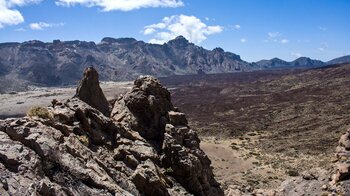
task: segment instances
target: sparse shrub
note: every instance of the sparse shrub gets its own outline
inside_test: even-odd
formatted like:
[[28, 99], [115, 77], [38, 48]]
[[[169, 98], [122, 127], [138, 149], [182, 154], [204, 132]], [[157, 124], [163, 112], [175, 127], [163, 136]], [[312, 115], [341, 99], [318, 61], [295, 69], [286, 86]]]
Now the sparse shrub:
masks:
[[247, 133], [247, 135], [252, 136], [256, 136], [257, 134], [252, 132], [251, 133]]
[[82, 135], [78, 137], [79, 141], [84, 145], [87, 146], [89, 146], [89, 140], [88, 136], [84, 135]]
[[53, 115], [49, 112], [47, 108], [39, 106], [34, 106], [30, 108], [27, 112], [27, 116], [30, 117], [37, 117], [45, 119], [53, 119]]
[[173, 173], [173, 169], [170, 167], [166, 168], [166, 171], [164, 172], [169, 173]]
[[298, 176], [299, 176], [299, 172], [295, 170], [291, 169], [293, 170], [289, 170], [285, 173], [288, 173], [286, 174], [293, 177]]
[[239, 150], [239, 147], [233, 145], [229, 146], [234, 150]]

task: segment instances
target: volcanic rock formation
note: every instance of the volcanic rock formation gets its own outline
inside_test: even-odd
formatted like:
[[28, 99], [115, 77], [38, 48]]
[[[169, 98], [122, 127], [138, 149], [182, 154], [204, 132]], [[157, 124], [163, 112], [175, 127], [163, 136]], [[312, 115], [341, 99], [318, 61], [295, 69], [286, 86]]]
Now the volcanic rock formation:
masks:
[[76, 95], [74, 97], [78, 98], [81, 100], [85, 102], [94, 108], [98, 109], [100, 112], [107, 116], [109, 116], [110, 110], [110, 106], [99, 85], [99, 76], [97, 71], [92, 67], [87, 67], [84, 72], [84, 75], [76, 91]]
[[[91, 68], [86, 71], [78, 91], [79, 96], [65, 101], [54, 101], [52, 106], [47, 108], [50, 115], [46, 118], [36, 117], [13, 118], [0, 121], [0, 195], [192, 195], [223, 195], [223, 192], [214, 178], [209, 159], [199, 147], [199, 140], [196, 133], [188, 126], [184, 113], [174, 112], [169, 93], [157, 80], [151, 77], [142, 77], [135, 81], [135, 85], [131, 91], [117, 100], [113, 107], [112, 118], [106, 117], [101, 111], [106, 112], [107, 107], [91, 100], [87, 95], [92, 95], [88, 84], [97, 91], [94, 99], [104, 97], [96, 82], [97, 75]], [[88, 98], [83, 101], [77, 98]]]

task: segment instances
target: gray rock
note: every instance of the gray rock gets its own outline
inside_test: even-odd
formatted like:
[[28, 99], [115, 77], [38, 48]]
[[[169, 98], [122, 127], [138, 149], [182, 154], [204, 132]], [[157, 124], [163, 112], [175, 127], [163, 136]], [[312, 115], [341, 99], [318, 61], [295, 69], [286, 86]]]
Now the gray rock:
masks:
[[186, 126], [188, 124], [185, 114], [180, 112], [171, 111], [167, 114], [169, 115], [170, 124], [174, 125], [175, 126]]
[[210, 161], [199, 147], [199, 140], [195, 132], [186, 126], [174, 126], [169, 123], [168, 113], [173, 110], [169, 92], [155, 79], [151, 77], [143, 77], [136, 81], [132, 91], [121, 97], [115, 105], [113, 118], [106, 117], [97, 109], [77, 98], [73, 98], [63, 102], [53, 101], [53, 105], [47, 109], [53, 118], [47, 119], [37, 118], [30, 118], [8, 119], [0, 121], [0, 195], [128, 195], [223, 195], [223, 191], [215, 180], [210, 165]]
[[92, 67], [89, 67], [84, 70], [84, 75], [76, 91], [76, 93], [74, 97], [78, 98], [93, 107], [97, 109], [102, 113], [107, 116], [111, 115], [110, 114], [110, 107], [109, 103], [103, 93], [102, 89], [100, 88], [99, 81], [99, 76], [96, 70]]
[[165, 126], [169, 120], [168, 113], [170, 111], [174, 108], [171, 102], [170, 94], [167, 89], [162, 86], [158, 80], [150, 76], [142, 76], [136, 80], [135, 80], [133, 89], [129, 92], [119, 98], [116, 102], [114, 106], [112, 111], [111, 116], [115, 121], [124, 123], [129, 124], [132, 130], [139, 132], [141, 136], [147, 139], [159, 139], [163, 137], [164, 133]]

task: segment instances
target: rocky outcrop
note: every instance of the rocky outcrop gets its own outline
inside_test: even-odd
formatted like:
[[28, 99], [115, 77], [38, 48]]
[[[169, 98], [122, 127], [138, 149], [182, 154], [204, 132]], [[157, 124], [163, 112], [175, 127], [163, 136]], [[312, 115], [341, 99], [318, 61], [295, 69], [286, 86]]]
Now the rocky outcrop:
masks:
[[338, 145], [336, 149], [335, 166], [336, 171], [335, 172], [332, 177], [332, 180], [331, 185], [333, 185], [343, 193], [347, 195], [350, 194], [350, 129], [348, 129], [346, 133], [342, 135], [339, 141]]
[[188, 127], [186, 118], [183, 113], [173, 111], [174, 108], [171, 102], [170, 93], [161, 85], [157, 79], [148, 76], [138, 78], [135, 82], [133, 89], [128, 93], [120, 97], [116, 102], [112, 111], [111, 117], [116, 121], [129, 126], [133, 130], [137, 131], [140, 135], [154, 145], [156, 151], [161, 152], [160, 160], [163, 167], [183, 186], [192, 193], [196, 195], [219, 195], [223, 194], [213, 176], [210, 166], [210, 161], [203, 151], [199, 147], [200, 142], [196, 133]]
[[199, 140], [196, 133], [188, 127], [185, 115], [179, 112], [174, 112], [169, 93], [157, 80], [151, 77], [142, 77], [135, 81], [135, 85], [132, 91], [118, 99], [113, 108], [112, 118], [107, 117], [98, 110], [76, 97], [65, 101], [55, 101], [47, 109], [50, 115], [46, 118], [40, 118], [35, 116], [16, 119], [7, 119], [0, 122], [0, 195], [192, 195], [223, 195], [223, 192], [214, 178], [210, 165], [210, 161], [203, 151], [199, 148]]
[[109, 103], [103, 93], [102, 89], [100, 88], [99, 81], [99, 76], [97, 71], [92, 67], [89, 67], [85, 69], [83, 77], [76, 91], [76, 95], [74, 97], [78, 98], [93, 107], [97, 109], [104, 114], [104, 115], [109, 116], [110, 112], [110, 107]]
[[112, 111], [111, 116], [115, 121], [130, 125], [130, 128], [137, 131], [144, 137], [147, 139], [159, 139], [163, 138], [166, 123], [169, 121], [168, 116], [168, 112], [172, 111], [174, 108], [171, 102], [170, 95], [166, 88], [162, 87], [158, 80], [150, 76], [146, 77], [141, 77], [134, 81], [134, 86], [131, 91], [120, 97], [116, 102]]

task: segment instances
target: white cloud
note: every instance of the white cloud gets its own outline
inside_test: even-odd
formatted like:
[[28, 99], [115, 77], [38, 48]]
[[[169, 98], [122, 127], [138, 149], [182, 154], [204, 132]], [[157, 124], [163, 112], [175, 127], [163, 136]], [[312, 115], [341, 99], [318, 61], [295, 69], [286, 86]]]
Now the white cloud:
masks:
[[296, 52], [292, 52], [291, 55], [294, 57], [298, 58], [304, 56], [300, 53]]
[[156, 30], [153, 28], [150, 28], [146, 29], [143, 31], [144, 35], [148, 35], [153, 34]]
[[19, 6], [23, 6], [29, 4], [38, 3], [42, 1], [43, 0], [2, 0], [5, 1], [8, 7]]
[[283, 35], [281, 33], [277, 32], [269, 32], [268, 34], [269, 38], [272, 38], [270, 39], [280, 37]]
[[0, 7], [0, 28], [3, 28], [5, 26], [12, 25], [16, 25], [21, 23], [24, 22], [24, 19], [20, 12], [17, 10], [13, 10], [9, 9], [6, 7]]
[[24, 22], [24, 18], [21, 13], [17, 10], [16, 11], [15, 7], [28, 5], [29, 4], [38, 3], [42, 0], [0, 0], [0, 28], [7, 26], [20, 24], [20, 23]]
[[205, 20], [208, 21], [211, 19], [209, 17], [205, 17]]
[[245, 38], [241, 38], [240, 41], [241, 43], [245, 43], [247, 40]]
[[32, 23], [29, 25], [30, 29], [35, 30], [43, 30], [45, 28], [57, 27], [64, 26], [64, 23], [51, 23], [39, 22], [37, 23]]
[[157, 7], [179, 7], [184, 5], [184, 3], [180, 0], [56, 0], [56, 5], [65, 6], [69, 7], [72, 6], [79, 4], [83, 6], [90, 7], [95, 7], [93, 6], [99, 7], [103, 9], [103, 11], [112, 11], [114, 10], [129, 11], [142, 8]]
[[228, 25], [228, 28], [234, 30], [238, 30], [242, 27], [238, 24], [234, 24], [236, 25]]
[[223, 27], [218, 25], [214, 26], [209, 26], [204, 23], [199, 19], [194, 16], [180, 15], [174, 15], [169, 17], [164, 17], [162, 21], [158, 23], [150, 25], [144, 27], [143, 34], [148, 35], [153, 35], [153, 38], [148, 42], [153, 43], [162, 44], [180, 35], [184, 36], [187, 39], [191, 42], [198, 44], [207, 39], [207, 36], [217, 33], [223, 32]]
[[322, 42], [320, 47], [318, 48], [317, 49], [322, 52], [326, 50], [328, 47], [328, 43], [326, 42]]
[[287, 39], [282, 39], [281, 42], [283, 44], [285, 44], [289, 42], [289, 40]]
[[285, 37], [281, 34], [283, 33], [277, 32], [269, 32], [267, 33], [268, 37], [268, 38], [262, 41], [266, 43], [270, 42], [274, 42], [278, 43], [285, 44], [289, 43], [289, 40], [285, 38], [282, 37]]

